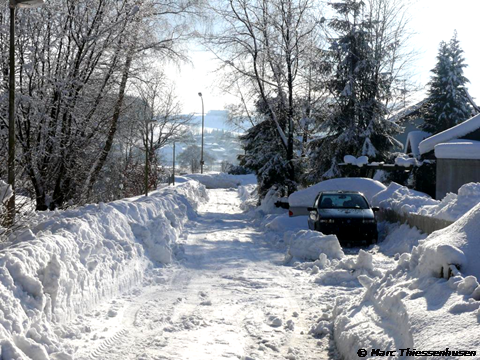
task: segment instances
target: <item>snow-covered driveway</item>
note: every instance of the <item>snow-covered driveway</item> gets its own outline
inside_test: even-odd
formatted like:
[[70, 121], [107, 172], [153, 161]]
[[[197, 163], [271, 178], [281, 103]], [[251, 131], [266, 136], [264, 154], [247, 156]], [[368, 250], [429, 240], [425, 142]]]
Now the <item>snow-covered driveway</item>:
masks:
[[188, 225], [187, 235], [183, 240], [185, 259], [178, 265], [152, 271], [150, 283], [133, 293], [112, 301], [89, 315], [80, 318], [70, 328], [72, 334], [67, 342], [77, 348], [75, 358], [122, 359], [327, 359], [335, 356], [328, 335], [322, 338], [312, 336], [309, 331], [324, 307], [333, 304], [335, 293], [332, 288], [315, 285], [307, 273], [283, 265], [284, 254], [267, 247], [262, 240], [264, 234], [251, 225], [249, 219], [239, 208], [240, 201], [236, 190], [215, 189], [209, 191], [210, 201], [199, 209], [199, 218]]

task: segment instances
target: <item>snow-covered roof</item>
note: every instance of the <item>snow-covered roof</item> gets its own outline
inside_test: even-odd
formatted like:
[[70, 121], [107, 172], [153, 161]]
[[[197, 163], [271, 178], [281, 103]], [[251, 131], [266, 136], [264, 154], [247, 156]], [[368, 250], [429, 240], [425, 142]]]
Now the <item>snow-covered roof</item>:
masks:
[[412, 132], [408, 133], [407, 140], [405, 146], [405, 151], [407, 154], [408, 150], [410, 144], [411, 153], [416, 157], [420, 155], [419, 146], [420, 143], [426, 138], [430, 137], [431, 133], [426, 132], [422, 131], [410, 131]]
[[463, 122], [455, 126], [440, 133], [430, 137], [422, 141], [419, 145], [420, 154], [424, 154], [434, 150], [435, 146], [438, 144], [447, 142], [451, 140], [458, 139], [480, 128], [480, 113], [470, 119]]
[[436, 157], [440, 159], [480, 159], [480, 141], [467, 140], [463, 140], [454, 140], [436, 145], [434, 149]]
[[389, 120], [396, 123], [402, 121], [404, 118], [409, 116], [420, 109], [426, 101], [426, 99], [423, 100], [415, 104], [407, 106], [408, 107], [403, 108], [392, 115], [388, 120]]

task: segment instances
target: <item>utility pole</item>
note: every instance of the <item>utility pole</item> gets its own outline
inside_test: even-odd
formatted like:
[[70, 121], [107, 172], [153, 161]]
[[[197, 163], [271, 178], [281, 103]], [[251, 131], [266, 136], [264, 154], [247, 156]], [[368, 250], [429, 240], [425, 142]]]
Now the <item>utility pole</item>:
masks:
[[172, 180], [174, 186], [175, 184], [175, 159], [176, 161], [175, 157], [176, 153], [175, 155], [176, 148], [175, 150], [175, 140], [173, 143], [173, 163]]
[[201, 170], [201, 174], [203, 174], [204, 158], [204, 104], [203, 97], [201, 92], [199, 92], [198, 95], [200, 96], [202, 104], [202, 129], [201, 148], [201, 158], [200, 162]]

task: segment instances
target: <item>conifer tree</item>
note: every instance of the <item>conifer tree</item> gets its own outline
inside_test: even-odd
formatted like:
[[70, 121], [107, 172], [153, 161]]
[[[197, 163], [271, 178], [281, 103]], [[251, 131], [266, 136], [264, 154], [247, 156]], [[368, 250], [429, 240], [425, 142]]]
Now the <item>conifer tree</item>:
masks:
[[464, 121], [472, 115], [472, 108], [470, 104], [466, 90], [466, 84], [470, 81], [463, 75], [463, 70], [466, 66], [463, 51], [460, 47], [456, 32], [449, 43], [441, 41], [437, 58], [437, 63], [434, 69], [432, 69], [433, 76], [429, 83], [428, 100], [427, 106], [422, 114], [425, 121], [423, 125], [423, 129], [434, 134], [443, 131]]

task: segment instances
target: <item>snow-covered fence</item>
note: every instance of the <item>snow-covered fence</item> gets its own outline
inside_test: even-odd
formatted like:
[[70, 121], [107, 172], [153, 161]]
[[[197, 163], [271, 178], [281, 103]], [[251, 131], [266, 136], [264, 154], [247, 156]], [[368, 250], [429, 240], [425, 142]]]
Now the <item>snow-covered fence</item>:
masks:
[[396, 222], [405, 223], [412, 227], [416, 227], [423, 232], [427, 234], [431, 234], [435, 231], [445, 228], [454, 222], [452, 221], [436, 218], [429, 216], [420, 215], [411, 213], [399, 213], [391, 209], [381, 209], [377, 216], [378, 219], [388, 221], [394, 223]]

